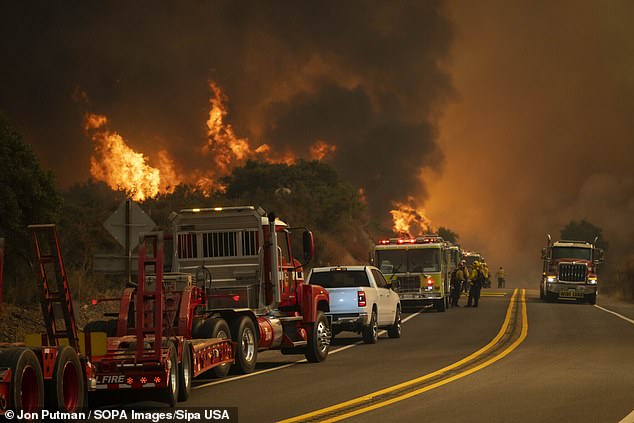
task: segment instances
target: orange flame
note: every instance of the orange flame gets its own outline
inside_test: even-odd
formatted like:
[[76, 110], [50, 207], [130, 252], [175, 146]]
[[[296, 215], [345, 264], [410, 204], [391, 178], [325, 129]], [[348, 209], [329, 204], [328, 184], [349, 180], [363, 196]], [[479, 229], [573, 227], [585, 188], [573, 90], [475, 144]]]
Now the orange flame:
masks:
[[431, 226], [431, 222], [425, 215], [424, 209], [418, 208], [413, 197], [408, 197], [407, 203], [395, 202], [394, 205], [396, 209], [390, 211], [393, 221], [393, 226], [392, 228], [395, 233], [411, 236], [419, 236], [430, 232]]
[[[236, 166], [240, 166], [250, 159], [256, 159], [272, 163], [294, 164], [298, 158], [291, 152], [286, 151], [273, 158], [272, 148], [264, 143], [253, 149], [247, 138], [238, 137], [235, 133], [232, 125], [226, 122], [228, 114], [226, 106], [228, 98], [212, 80], [210, 84], [211, 93], [209, 114], [206, 123], [208, 138], [200, 150], [205, 156], [211, 155], [215, 166], [206, 170], [194, 169], [183, 175], [177, 173], [174, 161], [167, 150], [159, 150], [155, 155], [156, 162], [153, 167], [148, 163], [149, 159], [143, 154], [132, 149], [121, 135], [107, 128], [108, 121], [105, 115], [93, 114], [85, 114], [84, 129], [96, 145], [91, 161], [90, 174], [96, 179], [105, 182], [113, 189], [123, 189], [130, 193], [133, 199], [139, 201], [154, 197], [160, 193], [172, 192], [177, 185], [184, 182], [194, 184], [207, 195], [224, 188], [218, 181], [224, 176], [229, 175]], [[319, 140], [311, 148], [311, 157], [318, 160], [335, 151], [336, 147]]]
[[129, 192], [132, 199], [139, 201], [156, 196], [162, 188], [167, 191], [166, 183], [171, 179], [170, 184], [177, 185], [176, 173], [173, 169], [173, 163], [169, 159], [166, 152], [159, 152], [160, 166], [164, 173], [171, 176], [161, 183], [160, 170], [147, 164], [147, 157], [129, 147], [121, 135], [106, 128], [107, 119], [104, 115], [86, 114], [84, 128], [89, 134], [95, 144], [95, 153], [90, 159], [90, 173], [95, 179], [106, 182], [112, 189], [123, 189]]
[[329, 155], [334, 153], [336, 150], [336, 146], [328, 143], [322, 140], [318, 139], [310, 148], [310, 156], [312, 160], [320, 161]]

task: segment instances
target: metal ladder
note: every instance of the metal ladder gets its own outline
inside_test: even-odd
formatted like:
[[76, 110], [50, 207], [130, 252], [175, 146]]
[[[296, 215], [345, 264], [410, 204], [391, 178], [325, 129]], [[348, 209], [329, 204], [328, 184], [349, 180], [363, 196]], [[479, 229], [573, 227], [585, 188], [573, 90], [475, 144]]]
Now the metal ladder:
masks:
[[[48, 338], [48, 345], [53, 346], [60, 346], [60, 340], [66, 340], [67, 344], [79, 352], [79, 341], [78, 332], [72, 305], [72, 301], [65, 269], [62, 258], [60, 246], [55, 224], [44, 224], [42, 225], [29, 225], [28, 229], [32, 239], [35, 258], [35, 269], [38, 279], [39, 297]], [[55, 278], [55, 284], [50, 283], [47, 271], [52, 265]], [[56, 310], [61, 310], [62, 319], [55, 315]], [[57, 326], [61, 319], [64, 323], [62, 328]]]
[[[163, 232], [150, 232], [141, 235], [140, 244], [138, 250], [139, 257], [138, 262], [138, 279], [136, 291], [136, 350], [135, 359], [136, 363], [149, 362], [161, 362], [162, 352], [164, 297], [163, 278], [164, 248]], [[148, 266], [153, 266], [155, 278], [154, 290], [149, 291], [147, 287], [147, 270]], [[149, 349], [145, 346], [151, 343], [149, 338], [153, 334], [153, 348]], [[152, 246], [152, 252], [148, 252], [148, 246]]]

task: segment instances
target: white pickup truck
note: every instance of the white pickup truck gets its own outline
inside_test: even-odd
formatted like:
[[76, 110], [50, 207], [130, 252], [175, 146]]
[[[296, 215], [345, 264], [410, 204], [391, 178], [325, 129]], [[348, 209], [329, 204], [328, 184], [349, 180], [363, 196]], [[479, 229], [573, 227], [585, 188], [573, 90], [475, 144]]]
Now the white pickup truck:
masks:
[[376, 343], [378, 339], [379, 328], [387, 329], [388, 336], [392, 338], [399, 338], [401, 334], [401, 307], [399, 295], [391, 289], [388, 282], [378, 268], [371, 266], [339, 266], [337, 267], [320, 267], [312, 269], [307, 279], [307, 283], [321, 285], [329, 292], [330, 300], [330, 310], [327, 314], [331, 317], [332, 325], [332, 337], [343, 331], [352, 331], [361, 334], [365, 343]]

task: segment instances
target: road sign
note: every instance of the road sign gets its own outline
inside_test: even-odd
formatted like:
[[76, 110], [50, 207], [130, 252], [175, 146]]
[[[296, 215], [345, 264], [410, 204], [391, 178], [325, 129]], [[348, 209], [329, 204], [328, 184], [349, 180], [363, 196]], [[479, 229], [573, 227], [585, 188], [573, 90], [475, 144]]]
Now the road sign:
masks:
[[[139, 235], [143, 232], [152, 231], [156, 226], [155, 222], [143, 211], [137, 203], [131, 200], [124, 200], [117, 210], [104, 222], [104, 227], [119, 243], [124, 248], [129, 247], [130, 250], [134, 249], [139, 243]], [[126, 203], [129, 202], [129, 214], [127, 223], [126, 221]], [[126, 243], [126, 227], [129, 227], [129, 244]]]

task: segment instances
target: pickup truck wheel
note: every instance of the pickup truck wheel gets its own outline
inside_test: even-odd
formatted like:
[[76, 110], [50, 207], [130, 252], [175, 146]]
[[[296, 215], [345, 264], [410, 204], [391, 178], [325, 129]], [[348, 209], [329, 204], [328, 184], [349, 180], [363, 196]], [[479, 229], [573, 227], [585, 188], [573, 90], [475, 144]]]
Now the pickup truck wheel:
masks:
[[331, 337], [327, 319], [325, 315], [322, 311], [318, 311], [311, 333], [310, 333], [307, 347], [305, 355], [306, 359], [310, 362], [322, 362], [327, 358]]
[[232, 326], [233, 341], [236, 342], [235, 360], [235, 364], [239, 372], [246, 374], [253, 372], [255, 369], [257, 357], [257, 340], [255, 327], [253, 321], [247, 316], [244, 315], [235, 320]]
[[[227, 323], [224, 319], [216, 317], [212, 318], [206, 319], [193, 334], [194, 338], [199, 339], [214, 338], [227, 339], [231, 339], [231, 332]], [[212, 368], [208, 371], [217, 378], [222, 378], [226, 376], [230, 370], [232, 364], [226, 363]]]
[[183, 348], [181, 362], [179, 366], [179, 392], [178, 401], [186, 401], [190, 394], [191, 390], [193, 373], [192, 370], [192, 351], [190, 346], [192, 342], [188, 341], [184, 343]]
[[397, 307], [396, 311], [395, 320], [393, 324], [389, 329], [388, 327], [388, 336], [391, 338], [400, 338], [402, 333], [401, 312], [399, 307]]
[[362, 334], [364, 343], [369, 344], [374, 344], [378, 342], [378, 332], [377, 313], [375, 309], [372, 312], [371, 318], [369, 324], [363, 328]]

